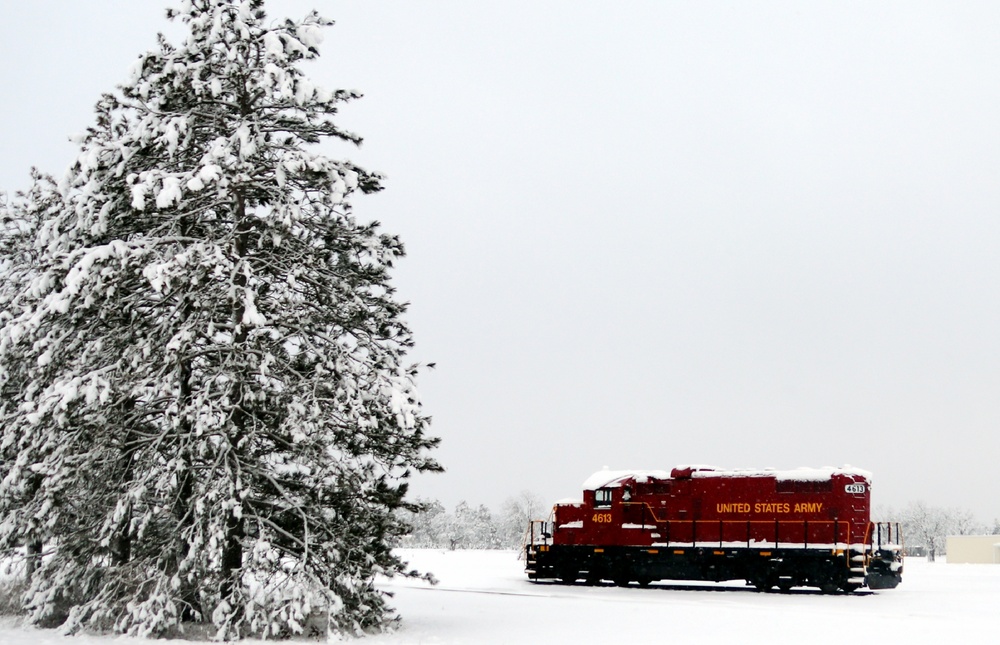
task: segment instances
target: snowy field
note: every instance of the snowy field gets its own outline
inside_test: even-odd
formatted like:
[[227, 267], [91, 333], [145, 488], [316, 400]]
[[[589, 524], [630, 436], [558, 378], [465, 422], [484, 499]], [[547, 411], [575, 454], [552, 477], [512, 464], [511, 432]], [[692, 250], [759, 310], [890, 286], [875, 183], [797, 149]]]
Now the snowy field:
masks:
[[[534, 584], [527, 581], [514, 552], [413, 550], [404, 552], [414, 566], [434, 572], [441, 582], [435, 587], [411, 581], [392, 581], [383, 586], [395, 594], [394, 603], [405, 619], [397, 632], [363, 639], [365, 645], [465, 644], [482, 645], [525, 643], [588, 645], [671, 642], [742, 645], [829, 644], [861, 641], [880, 643], [996, 643], [1000, 629], [997, 613], [1000, 602], [1000, 565], [951, 565], [907, 558], [903, 584], [898, 589], [845, 596], [823, 595], [799, 588], [787, 593], [758, 593], [740, 584], [656, 583], [645, 589]], [[84, 636], [66, 640], [51, 632], [20, 628], [9, 618], [0, 623], [0, 642], [4, 645], [121, 645], [150, 642], [136, 639]]]

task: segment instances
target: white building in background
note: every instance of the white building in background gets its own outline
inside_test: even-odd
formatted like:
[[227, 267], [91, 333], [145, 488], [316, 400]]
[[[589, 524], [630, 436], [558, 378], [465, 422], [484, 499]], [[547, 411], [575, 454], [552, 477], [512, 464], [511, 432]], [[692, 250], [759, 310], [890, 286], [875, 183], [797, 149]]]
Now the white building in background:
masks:
[[947, 536], [946, 543], [947, 563], [953, 563], [1000, 564], [1000, 535], [963, 535], [961, 536]]

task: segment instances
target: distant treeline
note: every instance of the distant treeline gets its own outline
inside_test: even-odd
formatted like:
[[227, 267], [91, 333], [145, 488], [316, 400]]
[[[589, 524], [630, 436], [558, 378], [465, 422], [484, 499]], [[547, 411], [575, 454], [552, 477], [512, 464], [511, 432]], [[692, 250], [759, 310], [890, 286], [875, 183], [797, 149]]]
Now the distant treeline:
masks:
[[425, 508], [421, 512], [399, 511], [402, 517], [411, 527], [410, 533], [401, 539], [399, 546], [421, 548], [464, 549], [520, 549], [530, 520], [547, 514], [541, 499], [532, 493], [523, 492], [518, 495], [507, 499], [496, 513], [482, 504], [476, 506], [461, 500], [451, 513], [437, 500], [420, 499], [416, 500]]
[[[424, 509], [420, 512], [400, 511], [402, 517], [411, 527], [409, 534], [402, 538], [399, 546], [417, 548], [467, 549], [516, 549], [522, 546], [529, 520], [541, 518], [549, 513], [539, 497], [526, 491], [506, 500], [496, 513], [482, 504], [474, 505], [462, 500], [450, 513], [439, 500], [417, 499]], [[878, 519], [901, 522], [907, 554], [933, 557], [944, 554], [947, 535], [1000, 534], [1000, 520], [994, 520], [992, 525], [983, 524], [975, 519], [971, 512], [956, 507], [934, 507], [921, 502], [914, 502], [899, 510], [885, 508], [877, 510]]]

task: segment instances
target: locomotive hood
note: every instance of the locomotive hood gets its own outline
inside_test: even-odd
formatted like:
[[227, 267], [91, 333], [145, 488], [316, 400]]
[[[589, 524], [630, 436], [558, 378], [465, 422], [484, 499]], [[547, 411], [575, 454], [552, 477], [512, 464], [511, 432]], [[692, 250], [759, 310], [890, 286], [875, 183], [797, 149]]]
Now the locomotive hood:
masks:
[[716, 478], [723, 477], [772, 477], [781, 481], [825, 481], [836, 475], [863, 476], [870, 484], [873, 475], [867, 470], [850, 466], [813, 468], [806, 467], [788, 470], [766, 469], [720, 469], [706, 465], [679, 465], [669, 472], [661, 470], [614, 470], [604, 469], [593, 474], [584, 481], [582, 489], [586, 491], [592, 491], [602, 488], [618, 488], [628, 481], [644, 483], [650, 480], [662, 480], [712, 477]]

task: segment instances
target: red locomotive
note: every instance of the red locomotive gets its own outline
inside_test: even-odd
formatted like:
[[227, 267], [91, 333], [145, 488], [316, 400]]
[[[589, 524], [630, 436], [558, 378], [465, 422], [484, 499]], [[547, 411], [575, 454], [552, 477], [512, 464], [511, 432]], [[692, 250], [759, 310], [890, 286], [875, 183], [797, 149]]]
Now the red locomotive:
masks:
[[548, 521], [532, 521], [526, 548], [526, 570], [531, 580], [558, 580], [570, 584], [581, 578], [592, 584], [608, 579], [621, 586], [634, 581], [643, 586], [660, 579], [720, 581], [741, 579], [761, 590], [808, 585], [829, 592], [895, 588], [902, 580], [902, 547], [898, 524], [870, 522], [871, 474], [858, 469], [722, 470], [697, 465], [662, 471], [597, 472], [584, 483], [583, 502], [557, 502]]

